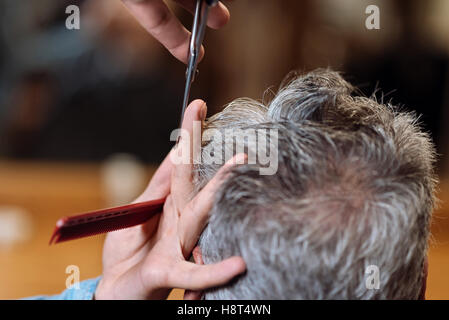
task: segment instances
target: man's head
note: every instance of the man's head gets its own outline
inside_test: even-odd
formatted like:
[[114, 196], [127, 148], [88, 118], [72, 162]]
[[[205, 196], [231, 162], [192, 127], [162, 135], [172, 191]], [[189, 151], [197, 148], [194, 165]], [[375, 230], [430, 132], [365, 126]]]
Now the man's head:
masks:
[[[423, 266], [425, 262], [431, 214], [434, 204], [434, 148], [428, 135], [421, 131], [413, 114], [399, 112], [374, 100], [353, 95], [353, 88], [339, 74], [324, 70], [319, 70], [300, 77], [296, 76], [282, 88], [268, 105], [247, 99], [234, 100], [224, 111], [206, 121], [203, 137], [207, 135], [208, 130], [243, 129], [277, 133], [277, 172], [272, 175], [260, 175], [259, 164], [247, 164], [234, 169], [217, 194], [208, 225], [201, 236], [200, 245], [203, 259], [206, 264], [215, 262], [231, 256], [241, 255], [247, 263], [247, 272], [228, 285], [205, 292], [205, 299], [414, 299], [419, 297], [423, 281]], [[197, 189], [205, 185], [220, 166], [204, 164], [214, 151], [221, 149], [222, 141], [203, 141], [202, 164], [195, 165], [195, 178]], [[369, 289], [367, 282], [369, 266], [376, 266], [379, 271], [379, 289]], [[244, 140], [248, 153], [258, 145]], [[225, 148], [233, 148], [232, 143], [225, 139]]]

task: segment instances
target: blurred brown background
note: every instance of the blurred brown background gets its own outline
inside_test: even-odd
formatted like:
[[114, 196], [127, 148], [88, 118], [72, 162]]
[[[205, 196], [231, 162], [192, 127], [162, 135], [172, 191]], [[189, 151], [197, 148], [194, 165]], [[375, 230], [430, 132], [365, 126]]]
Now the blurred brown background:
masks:
[[[48, 241], [56, 221], [59, 217], [129, 201], [141, 191], [157, 165], [172, 146], [168, 136], [178, 123], [184, 83], [185, 67], [172, 57], [137, 24], [118, 0], [0, 0], [0, 298], [16, 298], [38, 294], [54, 294], [65, 289], [67, 265], [79, 265], [82, 280], [101, 274], [101, 236], [48, 247]], [[206, 55], [193, 89], [192, 98], [206, 99], [211, 115], [237, 97], [263, 98], [266, 89], [275, 90], [290, 70], [308, 71], [318, 67], [331, 67], [340, 71], [367, 96], [375, 92], [378, 97], [419, 113], [426, 129], [432, 133], [440, 154], [439, 171], [442, 182], [440, 193], [441, 205], [434, 215], [427, 296], [431, 299], [449, 299], [449, 184], [446, 173], [449, 161], [446, 157], [449, 92], [449, 0], [239, 0], [230, 3], [231, 19], [230, 24], [220, 31], [209, 30], [206, 35]], [[65, 29], [65, 8], [73, 3], [81, 8], [81, 30]], [[381, 30], [367, 30], [365, 8], [372, 3], [380, 8]], [[183, 22], [190, 28], [192, 16], [172, 5]], [[179, 290], [172, 297], [181, 298]]]

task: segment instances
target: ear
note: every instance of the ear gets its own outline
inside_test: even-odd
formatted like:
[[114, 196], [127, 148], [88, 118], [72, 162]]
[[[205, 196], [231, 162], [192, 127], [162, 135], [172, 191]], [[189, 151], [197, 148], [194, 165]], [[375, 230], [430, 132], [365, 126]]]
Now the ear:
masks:
[[423, 266], [422, 275], [422, 286], [420, 295], [419, 300], [426, 300], [425, 293], [426, 295], [426, 287], [428, 272], [428, 257], [426, 256]]
[[201, 248], [198, 246], [196, 246], [193, 251], [192, 253], [195, 263], [200, 265], [204, 265], [204, 263], [202, 255]]

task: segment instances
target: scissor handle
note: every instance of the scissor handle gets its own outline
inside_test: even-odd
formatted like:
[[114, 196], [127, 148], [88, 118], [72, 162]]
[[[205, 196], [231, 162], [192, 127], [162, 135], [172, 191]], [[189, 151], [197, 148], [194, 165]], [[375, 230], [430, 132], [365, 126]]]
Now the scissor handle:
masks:
[[206, 2], [209, 6], [213, 6], [217, 4], [218, 2], [218, 0], [206, 0]]

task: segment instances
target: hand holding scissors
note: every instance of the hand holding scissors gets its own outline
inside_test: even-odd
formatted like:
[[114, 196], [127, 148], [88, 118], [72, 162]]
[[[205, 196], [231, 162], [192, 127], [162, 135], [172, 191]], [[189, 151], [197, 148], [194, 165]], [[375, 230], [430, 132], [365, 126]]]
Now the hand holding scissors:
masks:
[[[189, 49], [190, 32], [185, 28], [162, 0], [122, 0], [131, 13], [149, 33], [165, 47], [169, 50], [171, 54], [184, 63], [188, 63], [188, 58], [187, 53]], [[229, 21], [230, 15], [228, 10], [222, 2], [216, 0], [207, 2], [210, 7], [210, 11], [207, 18], [207, 26], [213, 29], [218, 29], [224, 26]], [[197, 0], [173, 0], [178, 4], [190, 12], [195, 13]], [[200, 51], [200, 60], [203, 54], [203, 50]]]

